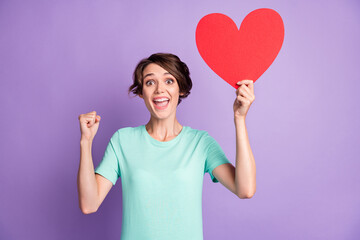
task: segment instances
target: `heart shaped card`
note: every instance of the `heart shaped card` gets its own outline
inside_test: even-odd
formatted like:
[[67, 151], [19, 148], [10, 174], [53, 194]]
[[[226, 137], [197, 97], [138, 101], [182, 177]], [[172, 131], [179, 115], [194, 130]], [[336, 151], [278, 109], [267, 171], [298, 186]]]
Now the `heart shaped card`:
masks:
[[196, 29], [196, 45], [201, 56], [211, 69], [224, 80], [236, 89], [239, 87], [236, 83], [241, 80], [248, 79], [255, 81], [269, 68], [277, 56], [281, 48], [284, 38], [284, 25], [281, 17], [276, 11], [266, 8], [261, 8], [253, 11], [248, 14], [242, 22], [239, 30], [233, 20], [224, 14], [216, 13], [209, 14], [203, 17], [199, 22]]

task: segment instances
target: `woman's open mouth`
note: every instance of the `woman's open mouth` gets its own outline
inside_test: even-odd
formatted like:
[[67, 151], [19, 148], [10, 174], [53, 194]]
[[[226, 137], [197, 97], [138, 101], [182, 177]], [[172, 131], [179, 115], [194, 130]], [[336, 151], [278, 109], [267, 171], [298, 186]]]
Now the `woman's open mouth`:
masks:
[[153, 102], [154, 104], [157, 109], [162, 110], [166, 109], [168, 105], [170, 100], [165, 98], [161, 98], [163, 99], [159, 99], [153, 100]]

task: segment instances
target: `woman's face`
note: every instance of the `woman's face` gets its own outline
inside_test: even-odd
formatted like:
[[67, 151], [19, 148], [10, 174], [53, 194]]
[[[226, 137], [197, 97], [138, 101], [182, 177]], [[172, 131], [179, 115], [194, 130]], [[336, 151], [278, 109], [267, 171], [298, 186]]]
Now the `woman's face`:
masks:
[[145, 104], [152, 116], [159, 119], [165, 119], [172, 115], [175, 115], [179, 97], [179, 86], [177, 82], [175, 77], [170, 74], [169, 72], [158, 65], [153, 63], [149, 63], [143, 71], [143, 88], [142, 92], [139, 96], [144, 99]]

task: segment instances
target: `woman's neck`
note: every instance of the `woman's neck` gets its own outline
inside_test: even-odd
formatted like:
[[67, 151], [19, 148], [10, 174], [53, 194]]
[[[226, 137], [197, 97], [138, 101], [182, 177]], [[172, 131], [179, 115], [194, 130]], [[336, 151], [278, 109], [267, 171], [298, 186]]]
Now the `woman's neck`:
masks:
[[173, 120], [168, 119], [164, 120], [162, 120], [151, 118], [147, 124], [145, 125], [146, 129], [150, 136], [151, 136], [155, 139], [161, 141], [169, 141], [177, 136], [182, 130], [182, 125], [178, 122], [176, 118]]

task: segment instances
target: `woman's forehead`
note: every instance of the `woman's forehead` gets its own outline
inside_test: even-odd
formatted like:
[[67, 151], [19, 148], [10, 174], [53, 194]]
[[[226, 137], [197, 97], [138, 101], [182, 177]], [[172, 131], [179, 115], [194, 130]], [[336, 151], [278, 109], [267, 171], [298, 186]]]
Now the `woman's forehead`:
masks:
[[151, 64], [147, 65], [143, 71], [143, 78], [144, 78], [148, 76], [161, 75], [172, 75], [169, 72], [157, 64], [153, 63], [149, 63]]

